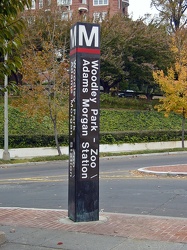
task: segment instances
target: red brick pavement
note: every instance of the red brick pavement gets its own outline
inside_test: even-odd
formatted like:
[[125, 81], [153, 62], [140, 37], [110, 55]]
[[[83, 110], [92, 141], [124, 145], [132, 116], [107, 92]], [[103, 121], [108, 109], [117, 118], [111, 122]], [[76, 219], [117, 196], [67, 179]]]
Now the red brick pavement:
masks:
[[[13, 227], [19, 226], [32, 228], [51, 229], [70, 231], [94, 234], [101, 235], [120, 236], [129, 238], [134, 239], [143, 239], [187, 243], [187, 219], [183, 218], [177, 218], [163, 217], [139, 215], [117, 214], [111, 213], [101, 213], [101, 216], [105, 217], [107, 220], [93, 222], [77, 223], [72, 222], [67, 219], [67, 211], [61, 210], [49, 210], [35, 209], [13, 208], [0, 208], [0, 225], [9, 225]], [[68, 223], [64, 222], [68, 221]]]

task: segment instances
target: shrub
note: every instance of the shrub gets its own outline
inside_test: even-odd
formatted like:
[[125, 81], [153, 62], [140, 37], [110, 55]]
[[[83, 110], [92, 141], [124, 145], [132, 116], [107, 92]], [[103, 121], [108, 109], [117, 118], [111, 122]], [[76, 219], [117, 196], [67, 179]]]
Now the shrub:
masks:
[[[110, 132], [100, 133], [100, 144], [111, 144], [132, 143], [151, 142], [172, 141], [181, 140], [181, 131], [179, 130], [174, 130], [166, 131], [168, 130], [164, 131], [137, 131], [115, 132]], [[55, 147], [55, 144], [54, 135], [9, 135], [9, 147], [12, 148], [22, 148], [43, 147]], [[61, 146], [68, 146], [69, 142], [69, 136], [67, 135], [59, 135], [59, 142]], [[4, 147], [3, 143], [4, 141], [3, 135], [0, 135], [0, 148]], [[187, 139], [187, 135], [186, 134], [185, 139]]]

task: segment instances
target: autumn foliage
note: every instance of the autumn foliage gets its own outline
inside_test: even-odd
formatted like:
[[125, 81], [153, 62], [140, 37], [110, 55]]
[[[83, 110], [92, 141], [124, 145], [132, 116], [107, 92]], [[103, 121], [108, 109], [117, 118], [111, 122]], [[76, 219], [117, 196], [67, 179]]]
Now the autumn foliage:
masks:
[[13, 105], [19, 107], [19, 110], [26, 112], [28, 116], [33, 116], [37, 119], [42, 122], [43, 118], [46, 116], [50, 117], [54, 130], [55, 139], [59, 156], [61, 153], [58, 141], [58, 127], [61, 121], [67, 117], [68, 113], [67, 98], [68, 98], [69, 64], [64, 52], [66, 48], [66, 32], [63, 25], [59, 25], [59, 19], [52, 14], [40, 13], [44, 16], [36, 16], [34, 21], [32, 23], [28, 22], [27, 28], [25, 31], [25, 38], [22, 56], [22, 66], [20, 70], [23, 77], [22, 83], [19, 87], [19, 97], [13, 103]]
[[167, 117], [170, 113], [170, 112], [174, 112], [179, 114], [183, 116], [182, 131], [182, 147], [184, 147], [184, 123], [187, 116], [187, 58], [186, 54], [187, 48], [187, 34], [186, 30], [179, 30], [174, 34], [171, 49], [174, 52], [176, 61], [173, 67], [167, 69], [167, 75], [162, 71], [155, 71], [153, 74], [154, 79], [159, 85], [161, 89], [164, 93], [164, 97], [161, 101], [161, 104], [157, 106], [159, 111], [164, 110]]

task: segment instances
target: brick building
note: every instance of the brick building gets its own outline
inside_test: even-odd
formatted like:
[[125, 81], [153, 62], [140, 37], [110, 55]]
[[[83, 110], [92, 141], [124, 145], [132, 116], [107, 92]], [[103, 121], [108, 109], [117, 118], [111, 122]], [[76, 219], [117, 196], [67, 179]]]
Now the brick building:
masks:
[[62, 13], [62, 19], [67, 19], [72, 17], [70, 16], [74, 13], [87, 16], [94, 19], [94, 20], [99, 19], [100, 20], [104, 19], [108, 12], [111, 16], [117, 13], [121, 13], [125, 15], [127, 15], [128, 12], [129, 0], [32, 0], [32, 5], [31, 10], [36, 10], [40, 9], [49, 10], [56, 9]]

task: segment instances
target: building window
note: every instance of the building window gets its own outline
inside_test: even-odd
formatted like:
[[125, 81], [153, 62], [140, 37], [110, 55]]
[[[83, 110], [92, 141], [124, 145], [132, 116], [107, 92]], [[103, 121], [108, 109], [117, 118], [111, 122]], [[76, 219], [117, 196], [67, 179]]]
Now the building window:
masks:
[[93, 4], [94, 6], [101, 5], [108, 5], [108, 0], [93, 0]]
[[82, 0], [82, 4], [87, 4], [87, 0]]
[[39, 0], [39, 9], [42, 9], [43, 7], [43, 0]]
[[102, 22], [105, 18], [107, 16], [107, 12], [94, 12], [93, 15], [93, 21], [96, 22]]
[[31, 5], [31, 9], [35, 9], [37, 7], [35, 6], [36, 4], [35, 0], [32, 0]]
[[63, 12], [61, 18], [63, 20], [69, 20], [69, 16], [68, 12]]
[[27, 19], [28, 24], [31, 25], [35, 22], [35, 16], [29, 16]]
[[62, 5], [67, 6], [72, 4], [72, 0], [57, 0], [57, 5], [59, 6], [61, 5], [64, 6]]
[[120, 10], [121, 6], [121, 0], [118, 0], [118, 7]]
[[72, 18], [72, 12], [70, 11], [66, 11], [68, 12], [63, 12], [61, 18], [61, 20], [71, 20]]
[[52, 5], [51, 4], [51, 0], [48, 0], [48, 6]]

